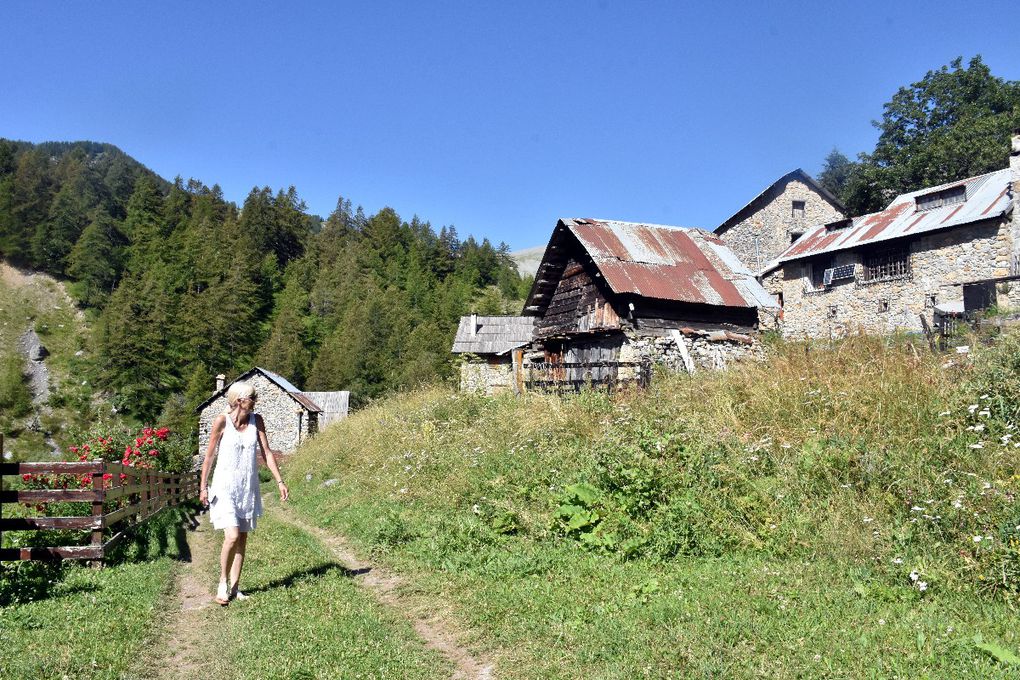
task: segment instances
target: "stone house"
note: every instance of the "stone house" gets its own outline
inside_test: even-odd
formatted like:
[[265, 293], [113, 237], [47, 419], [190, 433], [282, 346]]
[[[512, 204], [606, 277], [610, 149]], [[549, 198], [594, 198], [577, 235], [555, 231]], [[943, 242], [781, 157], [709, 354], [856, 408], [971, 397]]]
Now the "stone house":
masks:
[[1014, 139], [1011, 168], [897, 196], [884, 211], [814, 226], [762, 271], [766, 288], [781, 290], [784, 311], [781, 331], [786, 338], [829, 338], [859, 331], [882, 334], [898, 331], [929, 332], [945, 317], [997, 304], [1015, 306], [1020, 302], [1020, 286], [1009, 283], [1016, 278], [1020, 221], [1014, 208], [1016, 189], [1020, 184], [1020, 135]]
[[534, 338], [524, 363], [570, 364], [654, 361], [689, 371], [699, 367], [722, 367], [728, 362], [759, 355], [758, 330], [771, 325], [779, 311], [775, 301], [719, 237], [704, 230], [593, 219], [560, 219], [554, 229], [522, 313], [535, 318]]
[[[777, 180], [719, 226], [714, 231], [749, 269], [757, 273], [784, 251], [813, 225], [832, 222], [845, 217], [848, 211], [832, 194], [801, 169], [796, 169]], [[770, 290], [774, 295], [780, 291]]]
[[[234, 381], [247, 381], [253, 385], [257, 394], [255, 412], [261, 414], [265, 423], [270, 447], [289, 454], [303, 441], [314, 434], [328, 423], [346, 416], [349, 392], [325, 392], [305, 393], [281, 376], [261, 367], [255, 367], [239, 375], [232, 383], [226, 383], [223, 375], [217, 376], [216, 390], [196, 410], [199, 414], [199, 465], [204, 457], [209, 440], [212, 423], [216, 416], [229, 411], [225, 394]], [[330, 411], [325, 409], [319, 403], [328, 403]]]
[[461, 318], [451, 352], [462, 355], [460, 370], [460, 390], [488, 394], [509, 390], [520, 392], [520, 367], [524, 348], [532, 341], [535, 318], [523, 316], [480, 316], [473, 314]]

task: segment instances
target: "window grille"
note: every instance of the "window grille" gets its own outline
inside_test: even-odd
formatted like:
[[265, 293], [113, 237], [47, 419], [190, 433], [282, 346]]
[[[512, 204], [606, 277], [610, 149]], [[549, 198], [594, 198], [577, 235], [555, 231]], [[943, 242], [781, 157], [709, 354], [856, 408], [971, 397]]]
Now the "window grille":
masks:
[[806, 201], [802, 201], [794, 200], [792, 203], [792, 217], [795, 219], [803, 219], [805, 216]]
[[910, 268], [909, 251], [905, 250], [875, 254], [865, 257], [861, 280], [865, 282], [872, 282], [896, 279], [910, 276]]
[[916, 208], [920, 211], [929, 210], [966, 201], [966, 187], [962, 185], [929, 194], [915, 197]]

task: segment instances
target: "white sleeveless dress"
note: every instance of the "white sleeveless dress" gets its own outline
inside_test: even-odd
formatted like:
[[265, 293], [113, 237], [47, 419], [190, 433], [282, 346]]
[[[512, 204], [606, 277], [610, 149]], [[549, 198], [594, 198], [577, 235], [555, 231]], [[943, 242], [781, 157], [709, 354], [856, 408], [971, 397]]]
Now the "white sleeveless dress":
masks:
[[247, 426], [242, 433], [235, 429], [231, 416], [226, 414], [224, 431], [219, 443], [215, 469], [209, 492], [210, 505], [209, 516], [215, 530], [238, 526], [240, 531], [249, 532], [255, 529], [257, 519], [263, 512], [259, 489], [257, 455], [258, 445], [258, 434], [254, 414], [249, 415]]

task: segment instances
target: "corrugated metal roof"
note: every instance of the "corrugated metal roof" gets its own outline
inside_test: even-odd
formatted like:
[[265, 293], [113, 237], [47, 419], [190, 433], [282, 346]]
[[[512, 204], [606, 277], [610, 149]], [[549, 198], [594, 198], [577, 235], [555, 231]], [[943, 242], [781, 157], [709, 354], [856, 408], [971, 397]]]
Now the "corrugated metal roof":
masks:
[[287, 393], [306, 409], [311, 412], [321, 413], [322, 409], [306, 395], [300, 392], [289, 392]]
[[750, 272], [718, 237], [703, 230], [670, 226], [578, 218], [559, 221], [577, 237], [613, 291], [618, 294], [633, 294], [656, 299], [735, 307], [776, 307], [775, 301], [761, 286]]
[[275, 373], [261, 367], [256, 366], [255, 369], [261, 372], [286, 391], [292, 393], [301, 391], [286, 379]]
[[[819, 225], [810, 229], [766, 268], [765, 273], [782, 263], [816, 255], [850, 249], [861, 246], [953, 227], [1002, 216], [1010, 209], [1011, 201], [1008, 192], [1010, 177], [1009, 168], [956, 182], [903, 194], [894, 199], [885, 210], [854, 218], [845, 226]], [[931, 209], [917, 210], [916, 197], [952, 189], [959, 186], [966, 187], [966, 201]]]
[[322, 408], [317, 422], [320, 430], [335, 421], [343, 419], [348, 415], [349, 407], [349, 391], [338, 391], [334, 392], [304, 392], [303, 395], [309, 398]]
[[472, 314], [461, 317], [452, 349], [452, 353], [497, 354], [502, 354], [527, 344], [532, 340], [535, 321], [535, 317], [515, 316], [474, 316], [476, 327], [473, 336], [471, 332]]

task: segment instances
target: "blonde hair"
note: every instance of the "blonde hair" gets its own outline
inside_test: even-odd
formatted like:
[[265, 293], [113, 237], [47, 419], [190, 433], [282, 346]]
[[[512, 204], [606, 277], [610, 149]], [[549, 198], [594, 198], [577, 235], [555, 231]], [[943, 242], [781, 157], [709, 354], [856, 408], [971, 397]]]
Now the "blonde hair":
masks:
[[253, 385], [244, 381], [237, 381], [230, 386], [226, 392], [226, 396], [228, 404], [231, 409], [235, 406], [238, 399], [247, 398], [256, 399], [256, 391]]

